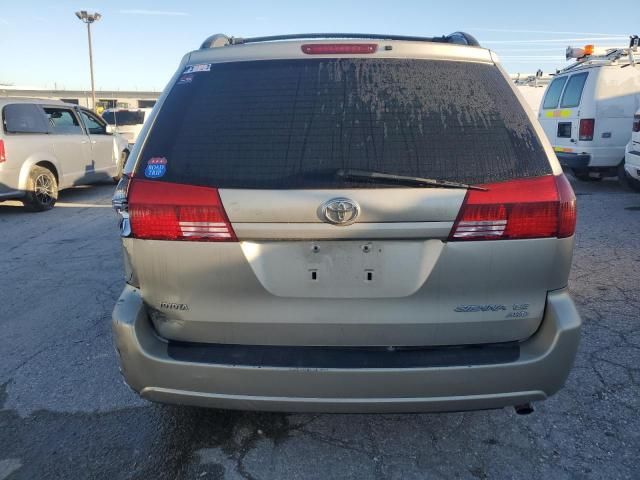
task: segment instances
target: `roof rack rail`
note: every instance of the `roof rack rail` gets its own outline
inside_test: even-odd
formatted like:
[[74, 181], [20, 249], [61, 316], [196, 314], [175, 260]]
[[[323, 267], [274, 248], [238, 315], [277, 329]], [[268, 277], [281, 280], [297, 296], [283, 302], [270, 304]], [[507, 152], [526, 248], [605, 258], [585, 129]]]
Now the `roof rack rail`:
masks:
[[566, 60], [575, 59], [575, 62], [561, 69], [557, 70], [556, 74], [563, 73], [582, 67], [612, 65], [616, 64], [620, 61], [622, 68], [630, 66], [636, 66], [638, 62], [635, 55], [640, 45], [640, 37], [637, 35], [630, 35], [630, 42], [628, 47], [603, 47], [597, 48], [592, 43], [581, 48], [568, 46], [565, 53]]
[[613, 47], [606, 50], [606, 53], [589, 55], [583, 57], [577, 58], [575, 62], [561, 69], [557, 70], [556, 74], [568, 72], [583, 67], [612, 65], [617, 64], [620, 60], [622, 68], [631, 65], [635, 66], [637, 61], [635, 60], [632, 48], [617, 48]]
[[202, 43], [200, 49], [205, 49], [221, 47], [231, 45], [287, 40], [306, 39], [363, 39], [396, 40], [427, 42], [446, 43], [480, 47], [479, 42], [470, 34], [463, 32], [455, 32], [449, 35], [437, 37], [427, 37], [383, 34], [341, 33], [315, 33], [295, 34], [255, 37], [244, 38], [238, 37], [230, 37], [223, 34], [216, 34], [209, 37]]

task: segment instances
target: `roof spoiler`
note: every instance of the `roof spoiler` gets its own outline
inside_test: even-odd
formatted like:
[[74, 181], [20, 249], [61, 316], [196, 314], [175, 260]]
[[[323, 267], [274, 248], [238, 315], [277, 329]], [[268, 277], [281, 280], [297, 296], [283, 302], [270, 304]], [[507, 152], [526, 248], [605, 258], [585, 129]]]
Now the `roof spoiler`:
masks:
[[345, 33], [317, 33], [295, 34], [242, 38], [240, 37], [232, 37], [222, 34], [216, 34], [209, 37], [203, 42], [200, 49], [207, 49], [242, 44], [289, 40], [310, 39], [362, 39], [395, 40], [425, 42], [445, 43], [479, 47], [479, 42], [470, 34], [463, 32], [455, 32], [446, 36], [434, 37], [407, 36], [401, 35], [373, 34]]

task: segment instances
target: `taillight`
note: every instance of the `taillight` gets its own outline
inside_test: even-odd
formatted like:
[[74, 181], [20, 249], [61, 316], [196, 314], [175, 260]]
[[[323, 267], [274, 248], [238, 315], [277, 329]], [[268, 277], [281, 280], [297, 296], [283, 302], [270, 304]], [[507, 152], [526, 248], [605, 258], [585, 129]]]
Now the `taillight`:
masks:
[[555, 180], [558, 192], [559, 209], [558, 222], [558, 238], [564, 238], [572, 236], [575, 232], [577, 216], [576, 205], [576, 198], [573, 190], [568, 180], [565, 175], [562, 174], [555, 177]]
[[344, 44], [337, 44], [305, 44], [301, 46], [302, 52], [306, 54], [371, 54], [376, 52], [378, 44], [360, 43], [356, 44], [352, 43]]
[[639, 132], [640, 130], [640, 115], [636, 115], [638, 114], [634, 115], [634, 118], [632, 130], [634, 132]]
[[595, 119], [581, 119], [579, 125], [579, 140], [584, 141], [589, 141], [593, 140], [594, 135]]
[[6, 160], [6, 154], [4, 140], [1, 140], [0, 138], [0, 163], [5, 162]]
[[225, 212], [217, 189], [204, 187], [144, 180], [134, 178], [130, 182], [128, 194], [128, 215], [132, 237], [142, 239], [204, 241], [237, 241], [235, 234]]
[[468, 190], [465, 199], [450, 235], [449, 241], [482, 240], [502, 240], [557, 237], [562, 238], [574, 235], [576, 218], [575, 195], [565, 175], [547, 176], [514, 180], [505, 182], [483, 185], [489, 191]]

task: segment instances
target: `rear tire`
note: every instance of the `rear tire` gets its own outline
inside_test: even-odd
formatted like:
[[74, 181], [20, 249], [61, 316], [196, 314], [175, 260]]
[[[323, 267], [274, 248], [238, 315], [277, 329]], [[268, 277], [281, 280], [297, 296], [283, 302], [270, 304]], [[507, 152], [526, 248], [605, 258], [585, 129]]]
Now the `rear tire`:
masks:
[[118, 183], [121, 178], [122, 178], [125, 165], [129, 155], [129, 153], [127, 150], [123, 150], [120, 156], [117, 166], [117, 170], [116, 174], [113, 178], [114, 182]]
[[594, 182], [601, 181], [603, 177], [599, 176], [590, 176], [589, 171], [588, 169], [572, 169], [572, 172], [575, 178], [581, 181], [590, 182]]
[[49, 169], [39, 166], [34, 166], [31, 171], [27, 183], [27, 193], [23, 200], [23, 204], [27, 210], [37, 212], [49, 210], [55, 205], [58, 197], [58, 184], [55, 175]]
[[640, 192], [640, 180], [634, 178], [629, 175], [626, 171], [624, 166], [626, 162], [622, 161], [618, 167], [618, 179], [621, 185], [637, 192]]

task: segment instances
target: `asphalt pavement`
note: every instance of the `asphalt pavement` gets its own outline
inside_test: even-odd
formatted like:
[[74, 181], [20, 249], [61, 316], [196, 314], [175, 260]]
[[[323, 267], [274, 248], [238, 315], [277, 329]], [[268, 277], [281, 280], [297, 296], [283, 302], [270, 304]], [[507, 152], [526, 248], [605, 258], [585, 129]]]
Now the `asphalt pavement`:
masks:
[[24, 212], [16, 202], [0, 203], [0, 480], [53, 478], [68, 479], [337, 479], [341, 478], [528, 479], [638, 479], [640, 473], [640, 195], [621, 188], [614, 180], [595, 183], [574, 183], [578, 195], [579, 213], [577, 241], [570, 287], [585, 323], [577, 361], [566, 387], [553, 397], [536, 405], [534, 414], [520, 417], [511, 409], [465, 413], [397, 415], [311, 415], [221, 411], [157, 405], [142, 401], [122, 383], [110, 331], [110, 313], [123, 285], [121, 255], [115, 215], [109, 207], [113, 184], [62, 191], [58, 205], [52, 211], [36, 214]]

